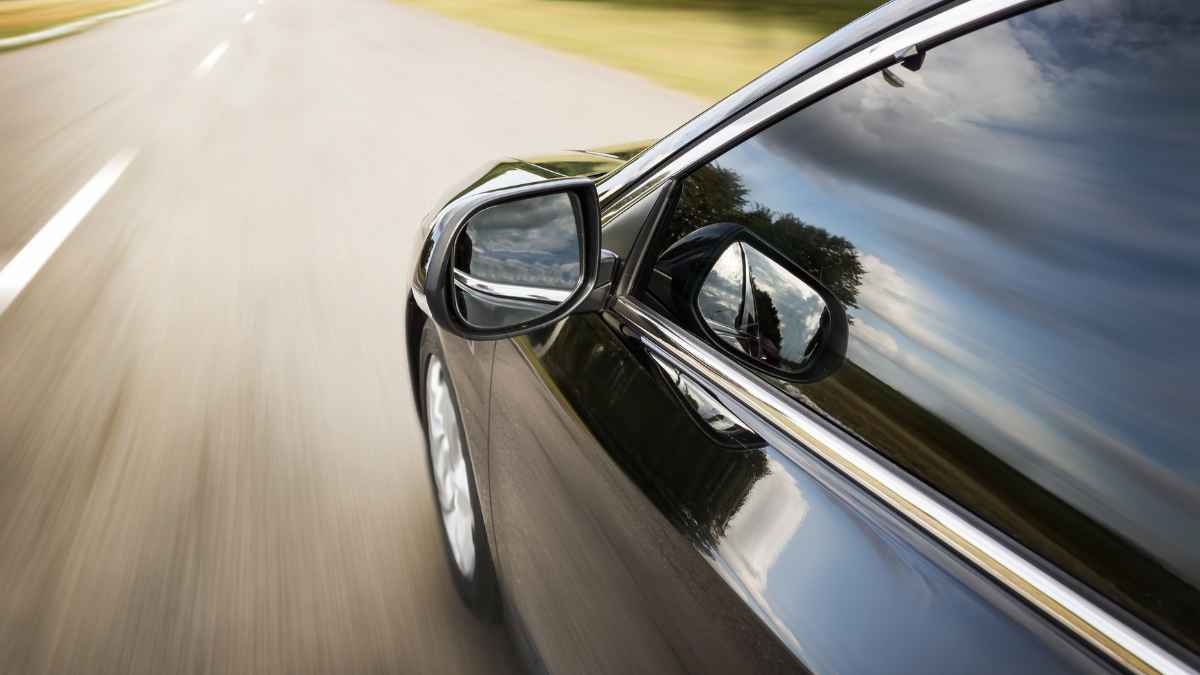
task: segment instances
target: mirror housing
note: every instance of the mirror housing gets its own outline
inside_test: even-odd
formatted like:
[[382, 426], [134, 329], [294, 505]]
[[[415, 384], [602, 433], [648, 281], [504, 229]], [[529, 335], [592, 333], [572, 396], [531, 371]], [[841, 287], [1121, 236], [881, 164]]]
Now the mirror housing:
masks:
[[695, 230], [665, 250], [653, 268], [648, 290], [683, 326], [738, 361], [768, 375], [791, 382], [811, 383], [830, 375], [843, 365], [848, 341], [848, 319], [842, 303], [817, 280], [760, 237], [743, 226], [731, 223], [716, 223]]
[[[463, 195], [451, 201], [433, 217], [418, 266], [416, 284], [421, 291], [430, 316], [441, 328], [468, 340], [492, 340], [524, 334], [557, 321], [578, 308], [593, 292], [601, 265], [599, 202], [594, 182], [588, 178], [565, 178]], [[517, 273], [506, 278], [482, 278], [472, 270], [472, 259], [499, 258], [482, 249], [492, 245], [478, 235], [490, 226], [510, 233], [527, 231], [526, 242], [538, 239], [539, 230], [563, 244], [563, 214], [572, 213], [578, 241], [578, 272], [570, 274], [571, 264], [559, 265], [569, 270], [547, 284], [544, 278], [527, 282]], [[529, 246], [527, 251], [507, 254], [535, 256], [545, 251]], [[468, 227], [474, 228], [473, 234], [464, 234]], [[565, 203], [571, 204], [568, 212], [562, 208]], [[551, 210], [539, 207], [553, 205]]]

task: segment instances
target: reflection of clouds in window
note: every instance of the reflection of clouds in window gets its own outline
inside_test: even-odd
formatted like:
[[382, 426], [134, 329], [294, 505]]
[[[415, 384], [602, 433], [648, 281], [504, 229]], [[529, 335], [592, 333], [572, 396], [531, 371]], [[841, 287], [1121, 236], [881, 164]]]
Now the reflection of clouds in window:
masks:
[[471, 240], [470, 273], [484, 280], [507, 283], [565, 289], [574, 288], [580, 276], [580, 236], [571, 197], [563, 193], [513, 201], [485, 209], [470, 219], [464, 233]]
[[[976, 369], [979, 365], [979, 357], [947, 337], [954, 334], [955, 328], [941, 321], [946, 311], [937, 303], [936, 295], [921, 288], [904, 278], [894, 268], [873, 255], [865, 255], [861, 259], [866, 272], [859, 296], [861, 306], [914, 342], [959, 366]], [[978, 346], [969, 336], [961, 335], [962, 339], [972, 346]]]
[[[909, 280], [873, 255], [863, 259], [867, 271], [860, 295], [863, 310], [851, 334], [850, 357], [882, 375], [891, 372], [911, 395], [954, 420], [987, 446], [1008, 449], [1006, 459], [1090, 511], [1106, 513], [1106, 520], [1118, 526], [1145, 528], [1132, 514], [1112, 511], [1114, 492], [1136, 501], [1141, 514], [1164, 524], [1196, 511], [1200, 498], [1200, 489], [1154, 461], [1098, 419], [1065, 401], [1064, 395], [1048, 390], [1045, 375], [987, 344], [988, 337], [953, 319], [948, 307], [931, 311], [934, 293]], [[1141, 530], [1142, 541], [1163, 550], [1174, 550], [1176, 556], [1189, 556], [1169, 535]], [[978, 352], [965, 351], [953, 343], [957, 338], [977, 348]], [[938, 330], [930, 330], [930, 321], [943, 326]]]
[[887, 358], [896, 358], [900, 351], [896, 340], [890, 333], [877, 328], [866, 322], [861, 322], [856, 325], [853, 335], [856, 340], [879, 352]]
[[1196, 2], [1063, 2], [933, 49], [920, 72], [897, 71], [907, 86], [896, 90], [876, 75], [831, 96], [718, 160], [744, 178], [748, 200], [826, 226], [868, 252], [848, 354], [1050, 489], [1138, 542], [1180, 572], [1200, 570], [1200, 552], [1181, 535], [1200, 515], [1200, 467], [1191, 420], [1200, 399], [1189, 376], [1200, 367], [1194, 343], [1200, 324], [1195, 297], [1200, 297], [1200, 237], [1195, 233], [1200, 196], [1193, 183], [1200, 170], [1196, 120], [1200, 118], [1200, 51]]
[[928, 57], [937, 73], [898, 70], [907, 90], [902, 106], [895, 106], [895, 89], [874, 81], [862, 89], [858, 110], [852, 111], [861, 125], [858, 131], [885, 145], [906, 120], [923, 119], [945, 127], [946, 132], [961, 131], [972, 125], [1003, 125], [1006, 121], [1023, 120], [1038, 116], [1050, 103], [1039, 64], [1026, 52], [1010, 27], [1001, 26], [974, 35], [970, 48], [957, 48], [953, 45], [933, 50]]
[[[1038, 61], [1033, 50], [1048, 51], [1050, 41], [1034, 19], [997, 25], [931, 51], [920, 73], [904, 72], [907, 88], [895, 90], [876, 76], [837, 94], [810, 115], [805, 125], [788, 125], [760, 138], [772, 151], [795, 158], [801, 166], [819, 158], [822, 172], [835, 169], [972, 224], [999, 242], [1060, 261], [1084, 261], [1101, 246], [1129, 244], [1129, 222], [1157, 228], [1158, 223], [1145, 223], [1134, 203], [1111, 203], [1109, 190], [1114, 184], [1146, 177], [1177, 182], [1195, 171], [1163, 171], [1162, 160], [1178, 162], [1181, 155], [1169, 153], [1178, 124], [1154, 125], [1156, 119], [1171, 119], [1191, 108], [1162, 104], [1161, 99], [1142, 95], [1140, 82], [1151, 73], [1133, 72], [1126, 64], [1118, 82], [1105, 73], [1120, 59], [1090, 42], [1096, 22], [1088, 22], [1079, 40], [1065, 40], [1078, 55], [1058, 55], [1056, 61]], [[1147, 253], [1180, 259], [1180, 243], [1197, 252], [1188, 221], [1158, 232], [1166, 239], [1138, 242]], [[1197, 63], [1196, 47], [1175, 40], [1144, 42], [1179, 63]], [[1103, 145], [1078, 143], [1078, 133], [1088, 129], [1109, 135]], [[1168, 153], [1164, 158], [1129, 152], [1131, 145], [1157, 146]], [[914, 147], [923, 148], [923, 163], [914, 167], [909, 152]], [[1094, 154], [1112, 152], [1119, 166]], [[1137, 105], [1136, 115], [1110, 113]], [[1024, 199], [1009, 199], [1014, 190]], [[1115, 30], [1102, 25], [1101, 34]], [[1042, 227], [1049, 218], [1054, 228]], [[1154, 64], [1165, 60], [1157, 53]]]

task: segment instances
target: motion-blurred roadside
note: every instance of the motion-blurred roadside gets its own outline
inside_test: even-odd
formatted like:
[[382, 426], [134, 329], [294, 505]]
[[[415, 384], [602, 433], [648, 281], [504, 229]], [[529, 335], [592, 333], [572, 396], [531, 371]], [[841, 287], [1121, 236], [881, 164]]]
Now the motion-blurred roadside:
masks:
[[[445, 188], [490, 158], [572, 147], [596, 147], [664, 134], [769, 64], [787, 57], [825, 29], [814, 14], [743, 11], [724, 6], [510, 0], [430, 9], [388, 0], [179, 0], [99, 24], [86, 18], [143, 5], [143, 0], [0, 0], [0, 40], [89, 21], [88, 30], [0, 52], [0, 270], [18, 257], [0, 331], [0, 675], [51, 673], [510, 673], [520, 669], [503, 628], [474, 620], [457, 599], [447, 568], [406, 362], [402, 262], [415, 255], [413, 229]], [[512, 23], [502, 34], [478, 27], [486, 17]], [[644, 12], [661, 13], [662, 24], [637, 23]]]
[[884, 3], [880, 0], [398, 0], [642, 75], [655, 82], [715, 102], [769, 68], [855, 18]]
[[145, 4], [148, 0], [0, 0], [0, 39], [37, 32], [66, 23], [117, 10], [125, 9]]

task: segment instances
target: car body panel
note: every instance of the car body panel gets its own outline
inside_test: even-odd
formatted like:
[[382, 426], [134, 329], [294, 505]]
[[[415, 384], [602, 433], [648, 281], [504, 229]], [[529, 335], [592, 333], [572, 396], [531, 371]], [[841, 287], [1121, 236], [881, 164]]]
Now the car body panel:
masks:
[[587, 176], [599, 178], [620, 168], [633, 158], [654, 144], [656, 140], [650, 139], [629, 142], [591, 149], [569, 150], [543, 155], [522, 156], [520, 160], [554, 172], [562, 176]]
[[[500, 341], [485, 355], [465, 342], [453, 348], [477, 361], [463, 370], [477, 392], [485, 379], [491, 401], [483, 427], [491, 430], [475, 461], [476, 476], [489, 484], [486, 517], [506, 599], [546, 669], [557, 672], [1004, 671], [1073, 672], [1111, 669], [1112, 665], [1007, 589], [819, 460], [755, 420], [764, 444], [734, 453], [714, 445], [679, 399], [654, 360], [623, 326], [619, 315], [607, 311], [570, 317], [525, 337]], [[778, 91], [824, 68], [866, 41], [909, 24], [951, 2], [897, 0], [865, 17], [781, 65], [650, 147], [568, 152], [503, 160], [479, 172], [453, 195], [569, 175], [597, 177], [604, 211], [605, 241], [626, 254], [635, 252], [634, 240], [670, 185], [646, 196], [634, 192], [640, 180]], [[1123, 622], [1131, 618], [1101, 602]], [[443, 333], [444, 344], [460, 339]]]
[[490, 480], [479, 478], [488, 476], [489, 446], [488, 430], [491, 395], [492, 362], [496, 343], [489, 341], [471, 341], [460, 338], [439, 329], [439, 338], [446, 358], [445, 363], [455, 390], [469, 458], [473, 472], [476, 477], [476, 490], [490, 546], [494, 549], [496, 543], [494, 538], [495, 530], [492, 519]]
[[[1100, 7], [1073, 0], [1005, 20], [931, 49], [919, 73], [896, 68], [890, 80], [876, 74], [830, 95], [714, 157], [686, 180], [677, 213], [692, 213], [662, 230], [704, 226], [695, 214], [747, 225], [785, 248], [810, 231], [861, 252], [862, 294], [856, 304], [842, 267], [798, 253], [809, 269], [841, 287], [853, 317], [850, 362], [836, 376], [818, 384], [784, 388], [785, 393], [849, 431], [935, 489], [1020, 542], [1099, 594], [1084, 593], [1097, 608], [1110, 599], [1191, 649], [1197, 648], [1198, 570], [1194, 537], [1196, 513], [1195, 430], [1187, 411], [1195, 409], [1189, 337], [1197, 323], [1196, 303], [1180, 303], [1200, 288], [1195, 260], [1197, 193], [1190, 178], [1197, 154], [1194, 40], [1109, 42], [1097, 36], [1119, 25], [1131, 36], [1193, 36], [1199, 12], [1191, 2], [1111, 3]], [[1026, 65], [1024, 76], [1004, 79]]]
[[865, 500], [816, 460], [801, 467], [771, 444], [731, 449], [712, 442], [641, 347], [622, 336], [613, 319], [593, 314], [572, 317], [549, 328], [496, 345], [491, 423], [493, 488], [499, 563], [508, 596], [550, 672], [1058, 672], [1103, 671], [1106, 666], [1090, 652], [878, 504]]

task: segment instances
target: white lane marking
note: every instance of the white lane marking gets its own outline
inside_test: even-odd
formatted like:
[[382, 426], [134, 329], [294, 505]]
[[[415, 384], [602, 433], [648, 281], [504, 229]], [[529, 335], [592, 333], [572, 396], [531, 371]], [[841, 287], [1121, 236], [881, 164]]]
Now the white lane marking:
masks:
[[255, 16], [255, 11], [251, 10], [245, 14], [242, 20], [242, 24], [247, 24], [253, 20]]
[[194, 77], [203, 77], [208, 74], [225, 53], [229, 46], [229, 41], [225, 40], [214, 47], [209, 53], [195, 68], [193, 72]]
[[127, 148], [122, 150], [105, 164], [37, 233], [0, 271], [0, 314], [5, 311], [52, 255], [117, 181], [137, 155], [137, 149]]

